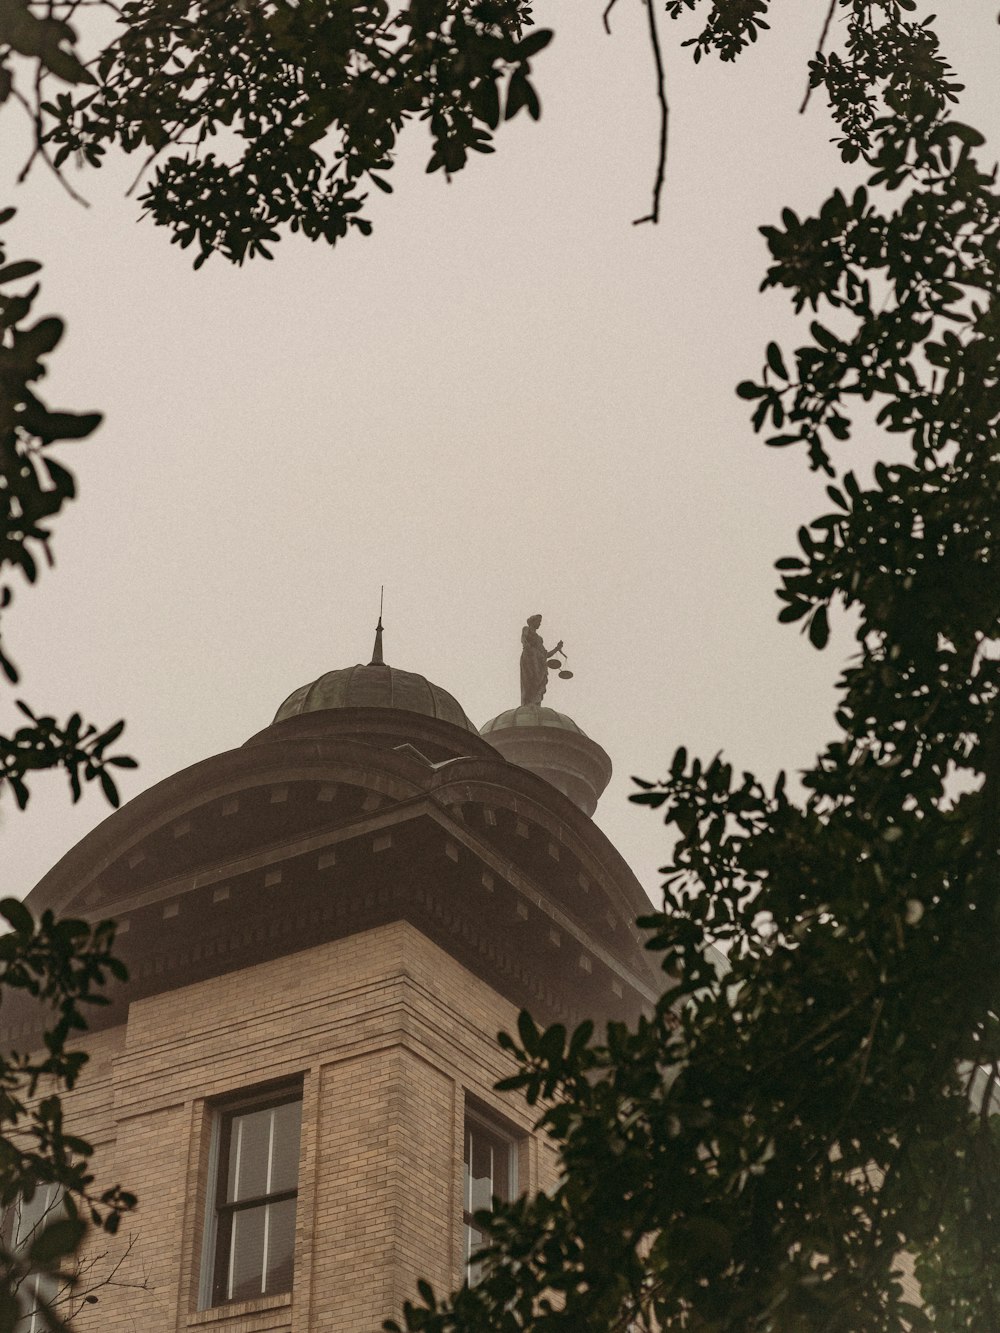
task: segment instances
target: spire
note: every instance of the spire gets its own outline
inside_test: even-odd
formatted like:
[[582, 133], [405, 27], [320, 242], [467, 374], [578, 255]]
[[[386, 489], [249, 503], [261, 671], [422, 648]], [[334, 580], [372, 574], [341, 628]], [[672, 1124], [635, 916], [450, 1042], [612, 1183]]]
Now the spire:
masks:
[[384, 590], [384, 584], [380, 592], [380, 608], [378, 622], [376, 627], [374, 647], [370, 665], [384, 665], [382, 638], [383, 634], [382, 615], [382, 610]]

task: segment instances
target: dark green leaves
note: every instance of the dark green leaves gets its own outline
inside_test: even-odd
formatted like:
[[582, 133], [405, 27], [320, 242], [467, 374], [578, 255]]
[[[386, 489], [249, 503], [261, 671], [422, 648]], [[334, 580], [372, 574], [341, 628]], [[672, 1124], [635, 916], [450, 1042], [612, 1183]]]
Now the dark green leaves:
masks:
[[110, 768], [135, 768], [135, 762], [131, 757], [105, 754], [108, 748], [121, 733], [125, 723], [119, 722], [103, 733], [91, 724], [85, 724], [77, 713], [63, 725], [50, 716], [36, 714], [21, 701], [16, 704], [30, 721], [7, 737], [0, 735], [0, 779], [9, 783], [19, 807], [24, 808], [30, 797], [29, 779], [36, 773], [62, 767], [67, 774], [73, 801], [80, 799], [84, 782], [98, 780], [107, 799], [115, 807], [120, 801]]
[[773, 342], [768, 344], [766, 355], [768, 364], [772, 371], [783, 380], [788, 380], [789, 376], [777, 343]]
[[10, 1308], [9, 1296], [19, 1287], [33, 1290], [35, 1273], [59, 1271], [63, 1296], [74, 1290], [73, 1260], [89, 1223], [113, 1234], [122, 1215], [135, 1206], [135, 1197], [115, 1185], [97, 1192], [89, 1166], [93, 1144], [65, 1128], [61, 1092], [73, 1087], [87, 1061], [86, 1055], [67, 1046], [72, 1033], [86, 1029], [85, 1010], [88, 1005], [109, 1002], [105, 990], [109, 977], [125, 979], [125, 968], [110, 952], [115, 928], [108, 921], [92, 927], [80, 919], [59, 920], [47, 909], [37, 921], [21, 902], [9, 898], [0, 902], [0, 913], [13, 929], [0, 936], [0, 991], [7, 1005], [14, 990], [31, 997], [37, 1029], [30, 1042], [36, 1053], [0, 1052], [0, 1209], [19, 1209], [56, 1185], [59, 1194], [34, 1225], [18, 1234], [16, 1250], [8, 1248], [12, 1232], [6, 1225], [0, 1243], [0, 1312]]
[[[321, 0], [267, 0], [251, 8], [229, 5], [200, 6], [197, 24], [186, 11], [151, 0], [135, 0], [122, 11], [119, 34], [97, 61], [98, 90], [75, 99], [66, 94], [44, 105], [48, 140], [60, 162], [76, 152], [96, 167], [111, 144], [131, 153], [142, 147], [157, 155], [157, 166], [140, 197], [144, 210], [183, 247], [196, 246], [195, 267], [217, 251], [238, 264], [251, 257], [270, 258], [284, 227], [333, 244], [355, 230], [368, 235], [372, 224], [363, 214], [369, 181], [385, 193], [399, 135], [409, 122], [421, 120], [430, 128], [431, 150], [426, 169], [451, 174], [465, 168], [471, 154], [492, 153], [492, 131], [523, 109], [536, 120], [541, 110], [530, 63], [550, 43], [552, 32], [533, 28], [526, 0], [413, 0], [389, 18], [384, 0], [361, 0], [347, 7]], [[210, 151], [192, 155], [183, 144], [210, 139], [220, 126], [231, 130], [240, 149], [232, 162]]]
[[29, 59], [37, 61], [41, 68], [70, 84], [94, 84], [94, 78], [80, 62], [73, 49], [75, 33], [69, 24], [44, 13], [37, 13], [28, 0], [4, 0], [0, 7], [0, 44]]
[[537, 29], [529, 32], [525, 38], [517, 46], [518, 57], [523, 60], [529, 60], [546, 48], [552, 40], [554, 34], [551, 30], [543, 29]]
[[[101, 422], [102, 414], [94, 412], [84, 413], [76, 413], [45, 411], [37, 418], [31, 417], [33, 431], [44, 444], [49, 444], [59, 440], [77, 440], [90, 436]], [[68, 497], [72, 497], [75, 491], [69, 488], [71, 474], [52, 460], [46, 460], [46, 464], [51, 480], [60, 477], [67, 482]], [[26, 409], [26, 418], [30, 409]]]
[[35, 261], [20, 261], [0, 267], [0, 284], [16, 281], [40, 271], [42, 265]]
[[[692, 47], [694, 60], [697, 64], [703, 55], [715, 53], [724, 61], [734, 60], [740, 53], [755, 42], [762, 31], [768, 31], [769, 25], [764, 17], [768, 10], [768, 0], [746, 0], [735, 7], [724, 0], [715, 0], [709, 5], [707, 20], [703, 29], [697, 36], [686, 40], [682, 45]], [[694, 9], [700, 0], [667, 0], [666, 11], [669, 18], [679, 18], [688, 10]]]
[[30, 936], [34, 929], [34, 922], [30, 912], [23, 905], [19, 900], [7, 898], [0, 901], [0, 913], [17, 933]]
[[511, 78], [509, 86], [505, 114], [507, 120], [512, 119], [522, 107], [527, 108], [528, 112], [532, 119], [538, 120], [540, 116], [540, 103], [534, 89], [526, 76], [519, 71], [515, 71]]
[[[58, 441], [78, 441], [90, 435], [101, 421], [100, 414], [51, 411], [29, 387], [45, 373], [44, 357], [56, 347], [65, 331], [62, 321], [51, 316], [28, 322], [38, 284], [23, 293], [5, 291], [12, 285], [34, 276], [41, 266], [34, 260], [7, 263], [0, 243], [0, 328], [0, 573], [16, 568], [29, 583], [37, 580], [41, 558], [52, 563], [50, 522], [75, 494], [73, 473], [44, 450]], [[104, 752], [121, 734], [122, 723], [103, 733], [74, 714], [64, 726], [20, 704], [28, 723], [9, 736], [0, 736], [0, 784], [7, 781], [20, 808], [28, 802], [30, 775], [58, 766], [66, 771], [74, 800], [80, 796], [83, 782], [98, 779], [109, 802], [118, 805], [117, 789], [106, 765], [125, 766], [133, 762], [125, 757], [108, 758]], [[18, 681], [14, 662], [0, 649], [0, 669], [11, 683]], [[10, 584], [0, 583], [0, 612], [9, 608], [13, 595]], [[0, 221], [9, 221], [14, 210], [4, 210]]]
[[540, 1037], [539, 1031], [530, 1014], [522, 1009], [518, 1016], [518, 1031], [524, 1050], [529, 1054], [534, 1054], [537, 1049]]
[[56, 1268], [63, 1259], [75, 1252], [81, 1242], [86, 1231], [86, 1224], [78, 1218], [65, 1218], [52, 1221], [39, 1232], [32, 1242], [28, 1254], [28, 1262], [31, 1268]]
[[[639, 921], [661, 959], [667, 987], [653, 1014], [581, 1045], [521, 1019], [517, 1072], [502, 1085], [543, 1105], [540, 1125], [560, 1149], [563, 1181], [555, 1193], [500, 1210], [488, 1220], [489, 1260], [482, 1283], [429, 1310], [408, 1308], [406, 1329], [435, 1333], [574, 1333], [580, 1329], [822, 1330], [845, 1333], [995, 1328], [1000, 1307], [1000, 1230], [995, 1195], [1000, 1172], [1000, 986], [995, 962], [1000, 941], [1000, 443], [1000, 206], [994, 173], [977, 165], [978, 134], [947, 119], [958, 89], [927, 19], [913, 22], [911, 1], [840, 0], [831, 10], [830, 40], [809, 66], [811, 85], [827, 90], [846, 160], [864, 160], [878, 193], [832, 191], [813, 216], [787, 209], [765, 233], [772, 258], [765, 286], [785, 288], [795, 310], [816, 312], [793, 356], [768, 343], [761, 381], [739, 384], [756, 432], [773, 425], [772, 446], [803, 444], [809, 464], [835, 480], [824, 493], [832, 508], [799, 527], [799, 553], [781, 558], [780, 621], [799, 624], [817, 649], [828, 645], [835, 610], [849, 606], [856, 648], [838, 683], [831, 741], [789, 790], [783, 774], [767, 785], [716, 757], [705, 763], [679, 749], [663, 781], [640, 780], [631, 800], [656, 808], [671, 832], [662, 911]], [[700, 8], [704, 21], [694, 51], [732, 59], [762, 32], [766, 1], [667, 0], [671, 18]], [[894, 461], [840, 468], [845, 441], [879, 442]], [[900, 1278], [902, 1252], [914, 1257], [924, 1308], [907, 1301]], [[774, 680], [774, 728], [783, 726], [784, 684]]]
[[825, 605], [819, 605], [814, 611], [809, 621], [808, 628], [809, 639], [813, 646], [820, 650], [826, 647], [829, 637], [829, 624], [827, 608]]

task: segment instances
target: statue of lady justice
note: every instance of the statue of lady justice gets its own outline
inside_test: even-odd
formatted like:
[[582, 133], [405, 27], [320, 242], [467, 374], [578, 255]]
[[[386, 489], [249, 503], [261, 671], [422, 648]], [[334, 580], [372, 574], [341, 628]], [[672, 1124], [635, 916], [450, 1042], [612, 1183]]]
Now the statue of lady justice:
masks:
[[538, 631], [542, 618], [539, 613], [529, 617], [521, 633], [522, 651], [520, 661], [521, 705], [541, 705], [547, 686], [548, 674], [548, 659], [562, 650], [563, 644], [562, 640], [550, 650], [546, 648]]

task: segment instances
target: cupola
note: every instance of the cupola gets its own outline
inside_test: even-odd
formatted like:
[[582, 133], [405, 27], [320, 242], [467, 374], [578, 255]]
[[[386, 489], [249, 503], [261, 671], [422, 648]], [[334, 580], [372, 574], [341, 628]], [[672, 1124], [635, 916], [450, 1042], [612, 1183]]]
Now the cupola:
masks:
[[572, 718], [540, 703], [547, 687], [548, 671], [556, 671], [563, 679], [573, 676], [554, 654], [562, 654], [562, 641], [552, 650], [546, 649], [538, 632], [541, 616], [530, 617], [522, 632], [521, 679], [521, 705], [506, 710], [483, 725], [479, 732], [503, 757], [543, 778], [567, 796], [589, 816], [593, 815], [600, 797], [610, 781], [612, 770], [611, 760], [603, 748], [590, 738]]
[[275, 722], [322, 710], [353, 708], [385, 708], [412, 712], [439, 719], [474, 733], [476, 729], [458, 702], [450, 693], [421, 675], [387, 665], [383, 659], [382, 637], [384, 628], [379, 617], [372, 659], [368, 664], [359, 664], [329, 671], [292, 692], [280, 706], [274, 718]]

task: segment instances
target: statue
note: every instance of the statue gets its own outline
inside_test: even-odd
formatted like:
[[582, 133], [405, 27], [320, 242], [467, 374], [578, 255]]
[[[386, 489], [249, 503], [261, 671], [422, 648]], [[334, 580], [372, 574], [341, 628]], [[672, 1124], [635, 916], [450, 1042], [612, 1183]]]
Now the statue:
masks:
[[[552, 649], [546, 648], [538, 631], [542, 618], [540, 613], [529, 617], [521, 633], [522, 650], [520, 659], [521, 705], [541, 705], [546, 690], [550, 656], [562, 652], [563, 644], [562, 640]], [[572, 673], [560, 672], [567, 679]], [[557, 661], [553, 666], [559, 665]]]

